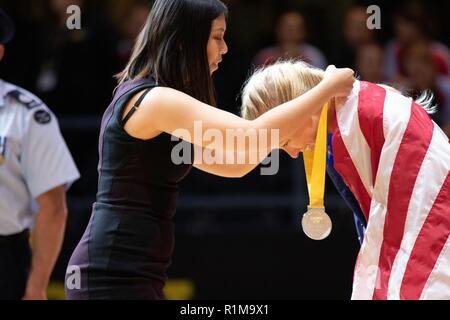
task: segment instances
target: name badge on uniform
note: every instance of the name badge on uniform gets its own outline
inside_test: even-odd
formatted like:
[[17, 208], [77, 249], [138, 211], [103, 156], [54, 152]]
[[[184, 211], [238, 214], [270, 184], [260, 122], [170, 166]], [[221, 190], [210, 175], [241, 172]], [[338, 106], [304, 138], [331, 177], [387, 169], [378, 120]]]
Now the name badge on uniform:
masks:
[[0, 165], [1, 165], [5, 162], [6, 154], [6, 149], [7, 137], [4, 137], [0, 136]]

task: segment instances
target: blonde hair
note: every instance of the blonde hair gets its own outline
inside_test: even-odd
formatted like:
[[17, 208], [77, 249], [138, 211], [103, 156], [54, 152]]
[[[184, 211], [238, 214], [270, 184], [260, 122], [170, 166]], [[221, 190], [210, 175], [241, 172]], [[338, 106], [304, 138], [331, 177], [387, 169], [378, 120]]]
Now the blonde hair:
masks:
[[293, 99], [303, 94], [311, 89], [318, 84], [324, 78], [324, 71], [313, 67], [302, 61], [292, 60], [280, 61], [270, 66], [257, 69], [245, 84], [242, 93], [242, 101], [241, 114], [244, 119], [252, 120], [256, 118], [274, 107]]
[[[293, 99], [301, 95], [315, 87], [324, 77], [325, 72], [302, 61], [296, 60], [279, 61], [270, 66], [257, 69], [244, 85], [242, 92], [242, 99], [241, 116], [248, 120], [253, 120], [273, 108], [277, 106]], [[436, 106], [433, 105], [434, 95], [428, 90], [422, 93], [415, 101], [418, 104], [429, 114], [436, 112]]]

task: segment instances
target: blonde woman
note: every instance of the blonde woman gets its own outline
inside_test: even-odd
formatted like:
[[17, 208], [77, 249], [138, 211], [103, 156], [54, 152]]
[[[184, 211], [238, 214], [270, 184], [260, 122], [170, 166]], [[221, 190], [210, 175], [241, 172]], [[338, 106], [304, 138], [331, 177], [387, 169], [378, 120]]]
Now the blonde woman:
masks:
[[[334, 155], [334, 165], [328, 166], [335, 181], [341, 178], [357, 201], [357, 211], [363, 212], [361, 219], [366, 226], [355, 270], [352, 299], [450, 299], [450, 148], [448, 139], [442, 131], [430, 118], [426, 111], [431, 112], [430, 97], [425, 95], [418, 101], [414, 101], [390, 87], [356, 80], [351, 94], [344, 101], [334, 98], [329, 101], [329, 112], [328, 131], [331, 136], [329, 149]], [[317, 85], [324, 78], [324, 72], [301, 62], [281, 62], [255, 72], [243, 89], [243, 99], [242, 116], [247, 119], [255, 119], [277, 105], [302, 95]], [[313, 147], [320, 112], [308, 115], [308, 126], [301, 128], [280, 143], [281, 148], [294, 157], [307, 148]]]

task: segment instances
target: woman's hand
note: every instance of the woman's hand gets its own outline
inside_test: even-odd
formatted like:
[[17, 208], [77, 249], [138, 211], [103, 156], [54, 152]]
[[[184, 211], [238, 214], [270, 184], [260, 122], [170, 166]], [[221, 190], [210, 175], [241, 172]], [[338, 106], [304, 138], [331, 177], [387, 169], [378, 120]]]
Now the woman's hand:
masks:
[[22, 300], [48, 300], [47, 296], [46, 287], [41, 287], [43, 286], [37, 287], [33, 286], [32, 284], [28, 283], [26, 289], [25, 294], [22, 298]]
[[354, 75], [354, 71], [348, 68], [337, 68], [333, 65], [331, 65], [326, 69], [324, 77], [324, 81], [328, 83], [332, 89], [334, 97], [347, 97], [350, 93], [353, 87], [353, 84], [355, 80]]

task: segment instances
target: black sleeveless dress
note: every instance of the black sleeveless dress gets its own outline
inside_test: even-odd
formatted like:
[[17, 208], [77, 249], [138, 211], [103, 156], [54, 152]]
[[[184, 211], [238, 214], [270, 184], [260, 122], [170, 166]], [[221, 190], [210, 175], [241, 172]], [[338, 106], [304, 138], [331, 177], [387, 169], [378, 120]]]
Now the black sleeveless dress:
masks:
[[[66, 274], [66, 295], [68, 299], [163, 299], [163, 289], [166, 278], [166, 271], [171, 262], [174, 243], [173, 217], [175, 213], [179, 184], [192, 168], [191, 164], [174, 164], [171, 159], [172, 148], [181, 142], [171, 140], [171, 135], [163, 133], [152, 139], [145, 141], [133, 138], [124, 131], [121, 117], [125, 105], [136, 92], [155, 87], [155, 82], [149, 78], [141, 80], [125, 82], [117, 89], [112, 102], [103, 116], [99, 141], [99, 176], [97, 197], [89, 223], [83, 236], [71, 257]], [[193, 149], [190, 144], [191, 156], [193, 160]], [[77, 274], [82, 276], [77, 282]]]

